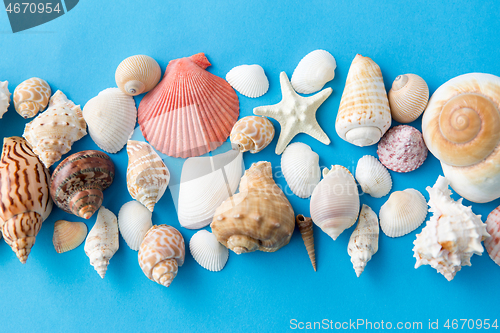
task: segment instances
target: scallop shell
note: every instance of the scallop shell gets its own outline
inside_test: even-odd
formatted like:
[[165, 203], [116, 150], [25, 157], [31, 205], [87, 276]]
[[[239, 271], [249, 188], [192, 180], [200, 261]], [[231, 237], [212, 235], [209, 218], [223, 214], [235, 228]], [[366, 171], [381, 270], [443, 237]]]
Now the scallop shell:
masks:
[[57, 253], [62, 253], [73, 250], [83, 243], [87, 235], [88, 230], [86, 224], [81, 222], [71, 222], [63, 220], [57, 220], [54, 225], [53, 244], [55, 249]]
[[157, 85], [161, 78], [161, 69], [158, 63], [152, 58], [146, 55], [136, 55], [127, 58], [120, 63], [115, 73], [115, 80], [118, 87], [122, 92], [130, 96], [135, 96], [149, 91]]
[[416, 128], [406, 125], [400, 125], [392, 128], [386, 133], [378, 145], [377, 153], [382, 164], [389, 169], [394, 171], [403, 173], [410, 172], [418, 168], [423, 164], [427, 157], [428, 151], [421, 134]]
[[298, 142], [288, 146], [283, 153], [281, 159], [281, 168], [286, 181], [292, 192], [300, 198], [306, 198], [310, 197], [314, 189], [321, 179], [321, 171], [319, 165], [319, 157], [308, 145]]
[[120, 233], [127, 244], [133, 251], [138, 251], [146, 233], [152, 226], [152, 212], [149, 210], [140, 203], [136, 201], [131, 201], [124, 204], [121, 208], [118, 215], [118, 224]]
[[263, 69], [260, 65], [240, 65], [230, 70], [226, 75], [227, 82], [236, 90], [243, 95], [252, 98], [256, 98], [262, 96], [268, 91], [269, 85], [268, 79]]
[[8, 108], [10, 104], [10, 98], [11, 94], [8, 89], [8, 81], [1, 82], [0, 80], [0, 118], [1, 120], [3, 116], [8, 110]]
[[274, 138], [275, 130], [273, 124], [266, 117], [252, 116], [246, 116], [237, 121], [233, 127], [230, 134], [230, 140], [233, 144], [237, 144], [242, 152], [250, 151], [250, 153], [256, 153], [261, 151], [269, 145]]
[[136, 122], [137, 111], [133, 97], [125, 95], [119, 88], [109, 88], [102, 91], [95, 97], [88, 101], [83, 110], [83, 116], [88, 125], [90, 135], [99, 148], [109, 153], [115, 153], [121, 150], [133, 133]]
[[48, 105], [51, 94], [51, 89], [47, 82], [42, 79], [34, 77], [23, 82], [16, 87], [13, 97], [14, 105], [17, 112], [25, 119], [34, 117], [39, 111], [43, 111]]
[[296, 223], [298, 227], [305, 245], [309, 257], [313, 267], [314, 271], [316, 271], [316, 258], [315, 253], [314, 240], [313, 223], [311, 217], [305, 217], [301, 214], [296, 216]]
[[349, 70], [345, 87], [341, 100], [337, 116], [335, 128], [339, 136], [343, 139], [357, 146], [366, 146], [376, 144], [391, 125], [391, 114], [382, 75], [379, 66], [368, 57], [364, 57], [358, 54], [354, 59]]
[[484, 244], [487, 251], [491, 259], [498, 265], [500, 265], [500, 206], [492, 211], [488, 216], [486, 222], [486, 230], [490, 236], [484, 240]]
[[229, 253], [228, 249], [218, 242], [216, 236], [206, 230], [200, 230], [192, 236], [189, 245], [190, 251], [193, 257], [199, 265], [208, 270], [214, 272], [221, 271], [224, 267], [228, 259]]
[[359, 159], [357, 164], [355, 176], [364, 193], [370, 194], [373, 198], [380, 198], [388, 194], [392, 187], [392, 179], [387, 169], [374, 157], [370, 155], [366, 155]]
[[401, 123], [409, 123], [417, 119], [424, 111], [429, 99], [429, 90], [427, 84], [420, 76], [413, 74], [405, 74], [397, 76], [394, 81], [391, 89], [388, 94], [392, 118]]
[[348, 244], [348, 253], [351, 258], [351, 262], [358, 278], [364, 270], [368, 261], [370, 261], [373, 255], [378, 251], [379, 233], [379, 224], [377, 216], [369, 206], [363, 204], [359, 217], [359, 222], [352, 234]]
[[162, 81], [142, 99], [139, 108], [138, 119], [142, 133], [147, 141], [156, 149], [169, 156], [186, 158], [204, 154], [217, 148], [225, 142], [239, 116], [239, 104], [237, 95], [231, 86], [223, 79], [212, 74], [204, 69], [211, 65], [203, 53], [199, 53], [188, 58], [183, 58], [170, 61]]
[[423, 195], [418, 191], [414, 189], [405, 189], [407, 190], [393, 192], [387, 201], [381, 208], [379, 214], [380, 222], [380, 226], [385, 234], [390, 237], [398, 237], [403, 236], [417, 229], [423, 222], [427, 215], [427, 203]]
[[321, 90], [325, 84], [333, 79], [335, 75], [336, 63], [335, 59], [329, 52], [319, 49], [309, 53], [304, 58], [303, 57], [294, 71], [291, 79], [291, 83], [296, 92], [304, 94], [310, 94]]

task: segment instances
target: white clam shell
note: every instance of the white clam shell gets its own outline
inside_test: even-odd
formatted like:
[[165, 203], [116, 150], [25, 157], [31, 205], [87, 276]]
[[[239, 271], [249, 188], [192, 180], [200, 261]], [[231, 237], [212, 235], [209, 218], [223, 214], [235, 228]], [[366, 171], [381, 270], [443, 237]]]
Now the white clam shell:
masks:
[[133, 97], [125, 95], [119, 88], [109, 88], [102, 91], [95, 97], [88, 101], [83, 110], [83, 116], [88, 126], [88, 131], [93, 140], [100, 148], [109, 153], [115, 153], [122, 149], [127, 142], [133, 132], [136, 123], [137, 111]]
[[0, 80], [0, 119], [2, 118], [4, 114], [8, 111], [8, 108], [10, 104], [10, 98], [11, 94], [8, 89], [8, 81], [1, 82]]
[[364, 193], [370, 194], [373, 197], [380, 198], [388, 194], [392, 187], [392, 180], [390, 174], [383, 164], [379, 162], [376, 158], [370, 155], [364, 155], [358, 162], [355, 175], [356, 179], [360, 185]]
[[242, 65], [232, 68], [226, 75], [226, 80], [233, 88], [243, 95], [252, 98], [260, 97], [268, 91], [269, 85], [268, 79], [262, 67], [256, 64], [254, 65]]
[[207, 230], [200, 230], [192, 236], [189, 244], [190, 252], [197, 263], [207, 270], [217, 272], [223, 269], [228, 259], [229, 253], [228, 249], [218, 242], [216, 236]]
[[303, 58], [295, 69], [292, 76], [291, 81], [292, 86], [298, 93], [309, 94], [319, 91], [326, 83], [333, 79], [335, 75], [336, 63], [335, 58], [327, 51], [319, 49], [311, 52]]
[[140, 203], [136, 201], [130, 201], [122, 206], [119, 212], [118, 219], [118, 225], [120, 233], [129, 247], [134, 251], [138, 251], [146, 233], [152, 226], [152, 212]]
[[288, 185], [294, 194], [301, 198], [306, 198], [310, 197], [314, 189], [321, 179], [321, 171], [319, 165], [319, 158], [318, 154], [311, 150], [309, 146], [303, 143], [297, 142], [288, 146], [283, 153], [281, 159], [281, 168]]
[[379, 222], [376, 213], [367, 205], [363, 204], [359, 217], [359, 221], [349, 240], [348, 247], [348, 253], [351, 258], [351, 262], [358, 278], [364, 270], [367, 263], [378, 250], [379, 234]]
[[127, 58], [120, 63], [115, 73], [115, 80], [121, 91], [130, 96], [135, 96], [150, 91], [157, 85], [161, 78], [161, 69], [158, 63], [151, 57], [144, 55], [136, 55]]

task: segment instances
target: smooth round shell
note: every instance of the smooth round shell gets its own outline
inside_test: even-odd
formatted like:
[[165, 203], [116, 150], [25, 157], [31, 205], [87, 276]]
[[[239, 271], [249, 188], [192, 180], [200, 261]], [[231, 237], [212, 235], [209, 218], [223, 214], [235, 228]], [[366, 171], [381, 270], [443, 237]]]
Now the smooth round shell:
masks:
[[319, 49], [309, 53], [303, 58], [301, 60], [294, 71], [291, 80], [291, 84], [296, 92], [306, 94], [310, 94], [319, 91], [325, 84], [333, 79], [335, 75], [336, 63], [335, 59], [329, 52]]
[[274, 137], [275, 129], [270, 120], [265, 117], [253, 116], [246, 116], [237, 121], [233, 127], [230, 134], [230, 140], [232, 144], [237, 144], [242, 152], [250, 151], [250, 153], [256, 153], [261, 151], [271, 143]]
[[424, 111], [429, 99], [429, 90], [427, 84], [420, 76], [413, 74], [405, 74], [403, 75], [399, 75], [394, 81], [391, 89], [388, 94], [392, 118], [401, 123], [409, 123], [417, 119]]
[[390, 175], [386, 168], [374, 157], [370, 155], [365, 155], [359, 160], [357, 164], [355, 176], [364, 193], [370, 194], [373, 197], [380, 198], [388, 194], [392, 187], [392, 180]]
[[486, 222], [486, 230], [490, 236], [484, 240], [484, 244], [487, 251], [490, 257], [496, 264], [500, 266], [500, 206], [492, 211], [488, 216]]
[[8, 89], [8, 81], [1, 82], [0, 80], [0, 119], [2, 118], [4, 114], [8, 111], [8, 108], [10, 104], [10, 98], [11, 94]]
[[118, 87], [122, 92], [130, 96], [135, 96], [149, 91], [157, 85], [161, 78], [161, 69], [158, 63], [152, 58], [146, 55], [136, 55], [127, 58], [120, 63], [115, 73], [115, 80]]
[[226, 75], [226, 81], [236, 90], [243, 95], [252, 98], [256, 98], [262, 96], [268, 91], [269, 85], [268, 79], [263, 69], [260, 65], [240, 65], [230, 70]]
[[45, 80], [35, 77], [24, 81], [15, 88], [13, 96], [14, 105], [17, 112], [25, 119], [34, 117], [39, 111], [43, 111], [48, 105], [51, 94], [51, 88]]
[[190, 252], [197, 263], [207, 270], [216, 272], [223, 269], [228, 259], [229, 254], [229, 250], [217, 241], [217, 238], [213, 234], [206, 230], [200, 230], [192, 236], [189, 244]]
[[55, 249], [57, 253], [63, 253], [74, 249], [83, 243], [87, 235], [88, 228], [85, 223], [81, 222], [71, 222], [63, 220], [60, 220], [55, 222], [54, 226], [53, 243]]
[[283, 153], [281, 159], [281, 168], [286, 181], [291, 191], [300, 198], [306, 198], [310, 197], [314, 189], [321, 179], [321, 171], [319, 165], [319, 157], [308, 145], [298, 142], [288, 146]]
[[146, 233], [152, 226], [152, 212], [140, 203], [136, 201], [131, 201], [124, 204], [121, 208], [118, 215], [118, 225], [120, 233], [127, 244], [133, 251], [138, 251]]

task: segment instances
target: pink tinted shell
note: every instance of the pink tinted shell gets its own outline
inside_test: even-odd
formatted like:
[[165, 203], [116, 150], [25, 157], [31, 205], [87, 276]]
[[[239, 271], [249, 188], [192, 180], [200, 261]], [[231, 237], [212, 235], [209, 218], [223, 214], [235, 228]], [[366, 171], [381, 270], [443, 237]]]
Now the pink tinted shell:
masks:
[[484, 244], [487, 251], [492, 260], [498, 265], [500, 265], [500, 206], [492, 211], [488, 216], [486, 222], [487, 227], [485, 228], [490, 236], [484, 240]]

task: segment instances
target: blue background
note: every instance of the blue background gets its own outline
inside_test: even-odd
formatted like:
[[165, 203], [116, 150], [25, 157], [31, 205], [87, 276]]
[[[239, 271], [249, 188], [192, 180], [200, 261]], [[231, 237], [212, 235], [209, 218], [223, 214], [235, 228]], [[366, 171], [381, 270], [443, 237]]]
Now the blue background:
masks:
[[[251, 99], [240, 95], [240, 116], [251, 115], [253, 107], [278, 103], [281, 99], [278, 74], [284, 70], [290, 78], [301, 57], [318, 48], [328, 50], [337, 60], [336, 78], [325, 86], [332, 87], [333, 93], [317, 112], [318, 121], [333, 142], [328, 147], [302, 133], [293, 140], [309, 144], [320, 156], [320, 165], [341, 164], [353, 171], [359, 158], [367, 154], [376, 155], [376, 146], [361, 148], [346, 143], [336, 135], [334, 124], [349, 66], [356, 53], [371, 57], [381, 68], [388, 91], [396, 75], [415, 72], [426, 80], [432, 93], [444, 82], [458, 75], [470, 72], [482, 72], [500, 75], [498, 2], [494, 1], [376, 1], [249, 1], [243, 2], [203, 1], [103, 1], [83, 0], [70, 12], [48, 23], [21, 33], [12, 34], [5, 11], [0, 10], [0, 81], [8, 80], [10, 92], [25, 79], [36, 76], [48, 81], [54, 93], [58, 88], [81, 107], [103, 89], [115, 86], [114, 73], [120, 61], [131, 55], [146, 54], [156, 59], [164, 70], [170, 60], [204, 51], [212, 65], [208, 71], [223, 77], [233, 66], [256, 63], [262, 65], [270, 81], [270, 91], [261, 98]], [[363, 319], [375, 322], [422, 322], [425, 329], [429, 321], [438, 319], [441, 328], [447, 318], [498, 319], [498, 309], [500, 268], [485, 254], [472, 257], [472, 267], [464, 267], [451, 283], [429, 266], [414, 269], [413, 242], [423, 226], [405, 237], [390, 239], [381, 232], [379, 249], [360, 278], [356, 278], [347, 250], [348, 239], [354, 227], [344, 232], [335, 242], [315, 227], [318, 272], [313, 272], [300, 233], [296, 230], [289, 244], [275, 253], [254, 253], [238, 256], [231, 252], [227, 266], [219, 273], [206, 271], [187, 253], [185, 263], [169, 289], [148, 280], [139, 268], [136, 255], [120, 237], [120, 248], [111, 261], [104, 281], [95, 272], [81, 246], [65, 254], [56, 254], [52, 244], [53, 225], [57, 219], [80, 220], [55, 208], [42, 227], [26, 265], [21, 265], [7, 244], [0, 241], [0, 331], [165, 331], [285, 331], [290, 329], [290, 320], [307, 321]], [[437, 159], [430, 155], [421, 168], [408, 174], [392, 173], [394, 191], [414, 187], [428, 197], [425, 187], [433, 184], [442, 172]], [[111, 156], [117, 167], [115, 183], [105, 192], [104, 205], [116, 214], [124, 203], [131, 200], [126, 188], [127, 153], [123, 150]], [[154, 211], [153, 224], [167, 223], [179, 228], [187, 243], [195, 231], [180, 228], [171, 196], [167, 192]], [[284, 188], [287, 184], [279, 172], [280, 157], [274, 154], [277, 135], [271, 145], [258, 155], [244, 154], [246, 168], [258, 160], [268, 160], [273, 164], [276, 182]], [[22, 135], [25, 122], [12, 107], [0, 122], [0, 136]], [[289, 199], [296, 213], [309, 214], [309, 201], [292, 195]], [[473, 204], [473, 211], [485, 218], [500, 202], [496, 200], [487, 204]], [[72, 153], [86, 149], [97, 149], [89, 135], [73, 145]], [[377, 212], [388, 197], [377, 199], [364, 195], [360, 198]], [[421, 129], [421, 117], [411, 125]], [[96, 220], [85, 221], [90, 229]], [[168, 164], [174, 170], [181, 163]]]

